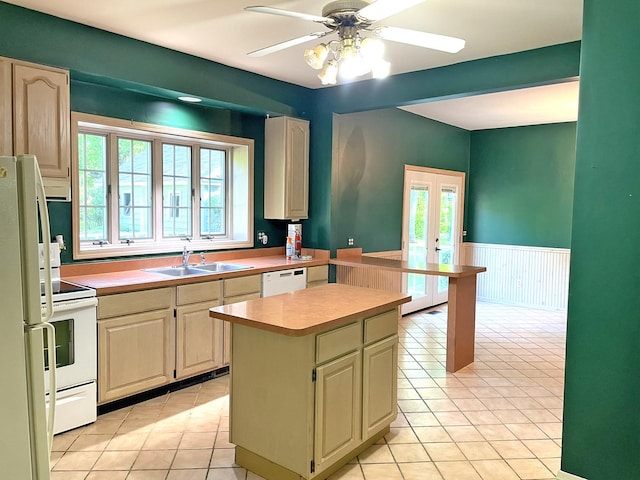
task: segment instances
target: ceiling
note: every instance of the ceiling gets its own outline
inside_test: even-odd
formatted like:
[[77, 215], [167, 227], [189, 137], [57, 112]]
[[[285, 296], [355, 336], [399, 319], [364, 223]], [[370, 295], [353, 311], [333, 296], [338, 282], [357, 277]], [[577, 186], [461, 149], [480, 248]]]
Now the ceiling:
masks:
[[[244, 11], [244, 7], [257, 4], [311, 14], [320, 15], [325, 1], [299, 0], [281, 1], [263, 0], [66, 0], [4, 0], [10, 3], [151, 43], [280, 80], [311, 88], [322, 88], [316, 71], [307, 66], [303, 58], [304, 49], [321, 42], [316, 40], [259, 58], [247, 57], [249, 52], [307, 34], [324, 31], [324, 25], [299, 19]], [[458, 53], [452, 54], [386, 41], [386, 59], [392, 63], [391, 75], [575, 41], [581, 38], [583, 0], [426, 0], [421, 4], [380, 21], [381, 25], [407, 28], [466, 39], [466, 47]], [[496, 128], [486, 124], [506, 126], [554, 122], [557, 114], [549, 111], [548, 119], [540, 107], [545, 98], [552, 104], [575, 105], [573, 120], [577, 117], [577, 82], [572, 88], [565, 84], [528, 91], [529, 89], [425, 104], [406, 108], [412, 112], [469, 129]], [[519, 104], [521, 108], [504, 108], [505, 96], [510, 105]], [[497, 111], [493, 105], [502, 105]]]

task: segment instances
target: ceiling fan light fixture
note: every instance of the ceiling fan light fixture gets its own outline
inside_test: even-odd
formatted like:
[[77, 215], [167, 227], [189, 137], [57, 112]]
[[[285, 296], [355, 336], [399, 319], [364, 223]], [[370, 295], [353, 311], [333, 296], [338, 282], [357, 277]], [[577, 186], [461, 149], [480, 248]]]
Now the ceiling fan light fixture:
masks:
[[313, 68], [318, 70], [322, 69], [325, 61], [329, 53], [329, 49], [327, 45], [322, 43], [313, 48], [305, 50], [304, 54], [304, 58], [307, 64]]
[[360, 45], [360, 49], [363, 57], [364, 58], [370, 61], [374, 61], [381, 60], [384, 54], [385, 48], [385, 44], [380, 40], [375, 38], [369, 37], [365, 37], [362, 41]]
[[380, 60], [373, 62], [371, 66], [372, 77], [378, 79], [386, 78], [390, 73], [391, 63], [381, 59]]
[[318, 76], [318, 77], [323, 85], [335, 85], [337, 82], [338, 68], [338, 64], [336, 60], [332, 59], [326, 63], [324, 67]]

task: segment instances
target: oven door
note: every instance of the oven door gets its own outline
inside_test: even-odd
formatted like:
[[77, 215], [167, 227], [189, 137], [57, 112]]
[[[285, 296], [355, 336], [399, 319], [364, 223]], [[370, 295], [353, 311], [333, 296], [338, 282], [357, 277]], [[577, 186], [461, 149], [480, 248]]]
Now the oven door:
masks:
[[[96, 311], [97, 299], [95, 297], [53, 303], [53, 315], [49, 322], [55, 327], [56, 335], [57, 390], [61, 390], [97, 380], [97, 352], [96, 348], [97, 330]], [[45, 376], [45, 389], [49, 392], [49, 377]], [[47, 352], [45, 352], [45, 366], [47, 357]]]

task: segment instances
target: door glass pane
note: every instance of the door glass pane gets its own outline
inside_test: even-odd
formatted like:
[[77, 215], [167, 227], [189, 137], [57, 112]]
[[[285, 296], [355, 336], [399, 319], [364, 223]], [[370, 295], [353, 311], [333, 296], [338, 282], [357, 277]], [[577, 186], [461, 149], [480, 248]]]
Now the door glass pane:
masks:
[[[440, 222], [438, 242], [439, 251], [438, 252], [438, 262], [441, 264], [453, 265], [454, 261], [454, 257], [456, 222], [457, 191], [456, 187], [446, 186], [441, 188], [440, 195]], [[448, 277], [438, 277], [438, 292], [446, 291], [448, 287]]]
[[78, 200], [80, 213], [79, 232], [80, 241], [106, 241], [108, 237], [107, 224], [107, 136], [84, 133], [80, 133], [78, 137], [78, 158], [79, 196]]
[[152, 153], [151, 142], [147, 141], [125, 138], [118, 138], [118, 204], [119, 240], [152, 238], [152, 225], [151, 221], [152, 195], [151, 157]]
[[[412, 186], [410, 194], [409, 248], [408, 261], [410, 267], [415, 268], [425, 268], [427, 263], [428, 216], [429, 204], [429, 189], [425, 186]], [[408, 274], [407, 279], [407, 293], [413, 296], [414, 298], [424, 296], [426, 292], [426, 276], [419, 274]]]
[[225, 213], [226, 195], [225, 191], [226, 163], [226, 152], [222, 150], [217, 150], [202, 148], [200, 150], [200, 223], [201, 221], [200, 233], [202, 236], [209, 235], [224, 235], [226, 228]]
[[163, 144], [162, 152], [163, 174], [163, 234], [164, 238], [179, 237], [192, 237], [191, 195], [192, 186], [191, 173], [191, 147], [182, 145]]

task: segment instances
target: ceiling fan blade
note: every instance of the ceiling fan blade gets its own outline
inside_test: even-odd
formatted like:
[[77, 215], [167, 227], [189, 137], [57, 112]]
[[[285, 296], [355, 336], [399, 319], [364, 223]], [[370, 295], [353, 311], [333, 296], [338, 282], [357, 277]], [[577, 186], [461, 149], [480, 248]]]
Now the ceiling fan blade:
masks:
[[465, 40], [453, 37], [400, 28], [394, 27], [379, 27], [373, 31], [383, 39], [442, 51], [450, 53], [456, 53], [463, 49], [465, 45]]
[[378, 0], [361, 9], [357, 13], [357, 15], [373, 22], [378, 21], [405, 10], [420, 3], [424, 3], [424, 0]]
[[247, 55], [251, 57], [260, 57], [306, 42], [315, 39], [320, 38], [332, 32], [320, 32], [307, 35], [286, 41], [248, 53]]
[[249, 6], [244, 8], [247, 11], [270, 14], [276, 15], [285, 16], [307, 20], [320, 23], [334, 23], [332, 19], [325, 17], [315, 15], [296, 12], [287, 10], [264, 6]]

